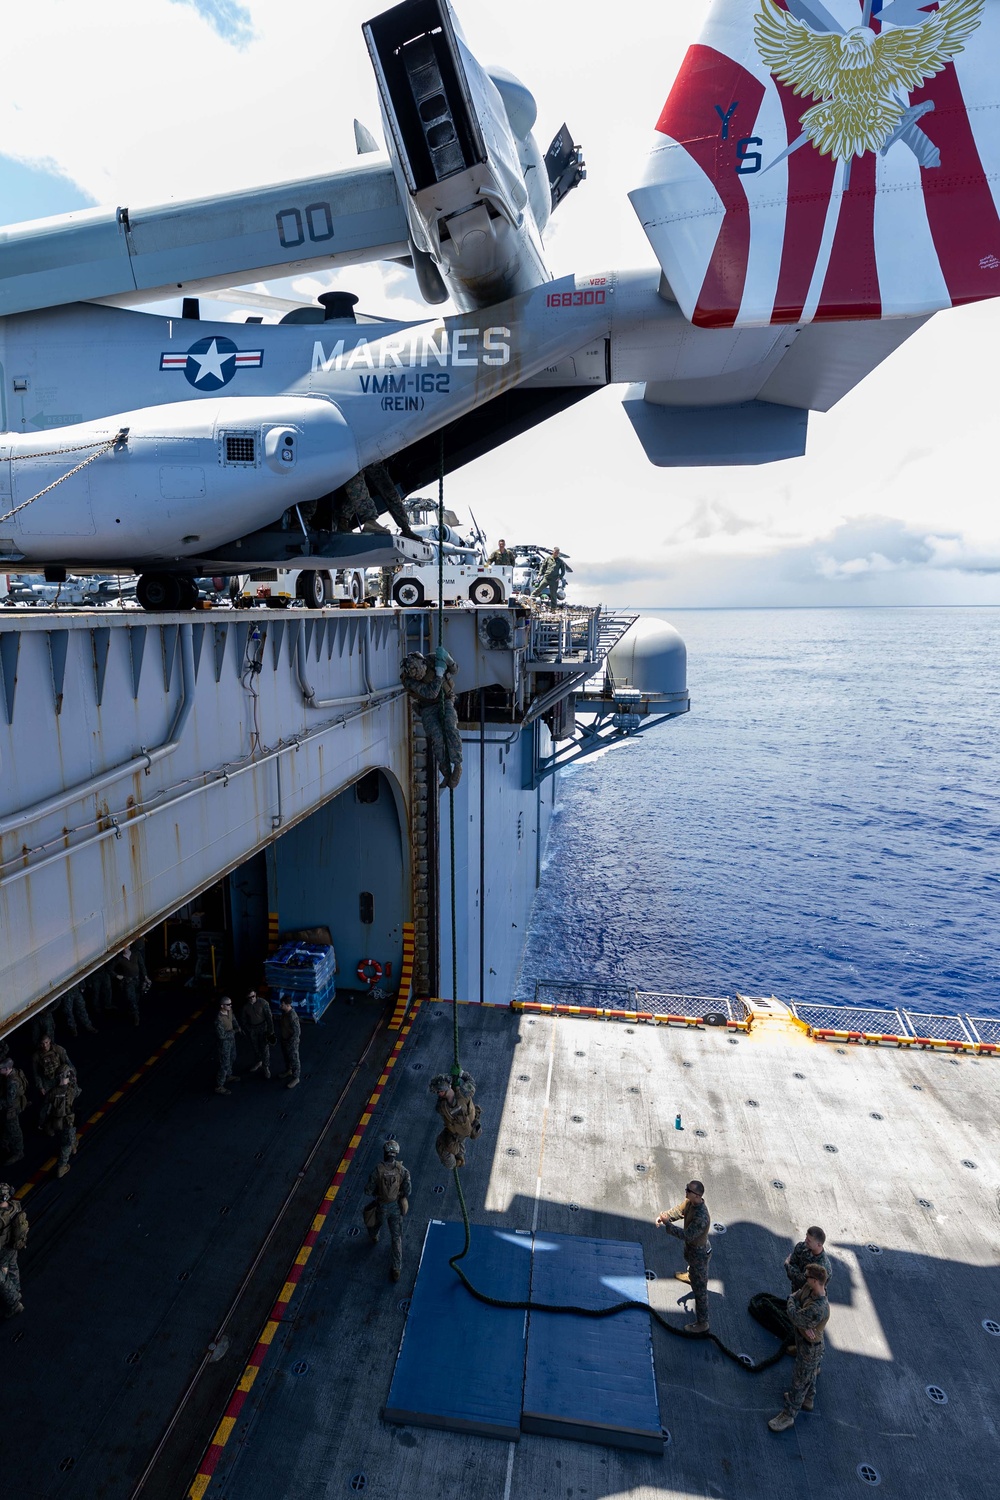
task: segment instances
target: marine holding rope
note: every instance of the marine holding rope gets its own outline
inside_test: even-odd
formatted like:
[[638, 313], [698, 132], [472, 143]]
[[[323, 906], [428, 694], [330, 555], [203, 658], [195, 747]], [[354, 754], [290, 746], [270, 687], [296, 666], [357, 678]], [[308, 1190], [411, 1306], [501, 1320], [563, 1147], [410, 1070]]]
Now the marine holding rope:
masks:
[[[655, 1222], [669, 1234], [684, 1241], [684, 1256], [688, 1270], [675, 1273], [676, 1279], [691, 1285], [695, 1300], [696, 1321], [684, 1325], [686, 1333], [701, 1334], [709, 1332], [708, 1301], [707, 1297], [708, 1265], [712, 1250], [709, 1240], [711, 1217], [704, 1199], [704, 1186], [701, 1181], [693, 1180], [686, 1185], [684, 1200], [673, 1209], [660, 1213]], [[683, 1220], [683, 1228], [676, 1227], [679, 1220]]]
[[409, 653], [403, 660], [400, 676], [419, 716], [430, 748], [442, 776], [441, 788], [454, 788], [459, 784], [462, 772], [462, 745], [454, 701], [457, 664], [442, 646], [434, 653], [426, 656], [418, 652]]
[[455, 1081], [447, 1074], [438, 1075], [431, 1081], [430, 1090], [438, 1095], [436, 1109], [445, 1124], [435, 1142], [435, 1148], [443, 1166], [449, 1171], [465, 1165], [465, 1141], [477, 1139], [481, 1133], [481, 1108], [474, 1103], [475, 1081], [464, 1069]]
[[787, 1313], [795, 1330], [796, 1357], [790, 1389], [784, 1393], [783, 1409], [767, 1423], [774, 1433], [792, 1428], [799, 1410], [813, 1411], [816, 1389], [824, 1351], [824, 1331], [831, 1314], [826, 1292], [828, 1278], [826, 1268], [819, 1264], [806, 1266], [806, 1282], [787, 1299]]

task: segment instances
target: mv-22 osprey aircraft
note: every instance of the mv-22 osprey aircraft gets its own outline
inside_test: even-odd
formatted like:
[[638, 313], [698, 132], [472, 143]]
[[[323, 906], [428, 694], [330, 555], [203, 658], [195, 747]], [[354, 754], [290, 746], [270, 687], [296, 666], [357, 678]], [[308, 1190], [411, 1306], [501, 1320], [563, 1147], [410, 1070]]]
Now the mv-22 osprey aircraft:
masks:
[[[702, 39], [689, 50], [659, 119], [643, 181], [629, 194], [660, 264], [655, 272], [604, 270], [551, 280], [542, 240], [552, 210], [585, 171], [565, 129], [544, 156], [534, 138], [535, 99], [510, 73], [483, 70], [469, 49], [447, 0], [405, 0], [363, 26], [380, 96], [387, 155], [357, 126], [358, 165], [330, 176], [165, 207], [88, 211], [6, 229], [0, 236], [0, 560], [59, 581], [66, 571], [136, 569], [140, 602], [149, 610], [192, 607], [195, 576], [276, 566], [318, 571], [429, 556], [425, 544], [381, 532], [351, 533], [360, 476], [387, 478], [395, 498], [483, 453], [611, 382], [626, 383], [625, 410], [651, 463], [663, 466], [761, 463], [803, 454], [809, 410], [827, 410], [937, 310], [1000, 293], [999, 0], [715, 0]], [[351, 298], [335, 292], [273, 324], [199, 321], [197, 294], [271, 277], [383, 259], [408, 261], [430, 308], [451, 298], [459, 313], [408, 324], [357, 318]], [[118, 306], [180, 294], [185, 316], [165, 317]]]

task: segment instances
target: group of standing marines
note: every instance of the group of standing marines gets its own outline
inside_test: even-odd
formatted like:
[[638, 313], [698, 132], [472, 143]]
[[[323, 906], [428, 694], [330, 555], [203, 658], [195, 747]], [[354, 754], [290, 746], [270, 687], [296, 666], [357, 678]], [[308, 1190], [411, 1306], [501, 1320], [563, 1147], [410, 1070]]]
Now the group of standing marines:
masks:
[[282, 997], [277, 1018], [273, 1015], [269, 1002], [252, 989], [248, 993], [239, 1020], [234, 1015], [231, 997], [221, 996], [214, 1024], [217, 1060], [215, 1094], [226, 1095], [231, 1093], [230, 1085], [240, 1080], [236, 1073], [237, 1037], [242, 1033], [248, 1038], [255, 1060], [248, 1072], [270, 1081], [270, 1047], [280, 1040], [285, 1067], [280, 1076], [288, 1090], [297, 1087], [301, 1079], [300, 1046], [301, 1023], [289, 997]]
[[[788, 1349], [795, 1354], [795, 1365], [789, 1390], [784, 1393], [782, 1410], [767, 1423], [772, 1431], [780, 1432], [792, 1427], [799, 1410], [812, 1411], [824, 1350], [824, 1332], [830, 1316], [827, 1289], [832, 1268], [825, 1250], [825, 1233], [819, 1226], [811, 1226], [786, 1258], [784, 1268], [792, 1289], [785, 1306], [795, 1341]], [[708, 1298], [708, 1272], [712, 1249], [709, 1239], [712, 1223], [704, 1197], [704, 1183], [694, 1179], [687, 1184], [683, 1202], [657, 1216], [655, 1223], [683, 1242], [686, 1269], [675, 1273], [675, 1278], [690, 1285], [695, 1299], [695, 1320], [685, 1325], [685, 1331], [691, 1334], [709, 1333]]]

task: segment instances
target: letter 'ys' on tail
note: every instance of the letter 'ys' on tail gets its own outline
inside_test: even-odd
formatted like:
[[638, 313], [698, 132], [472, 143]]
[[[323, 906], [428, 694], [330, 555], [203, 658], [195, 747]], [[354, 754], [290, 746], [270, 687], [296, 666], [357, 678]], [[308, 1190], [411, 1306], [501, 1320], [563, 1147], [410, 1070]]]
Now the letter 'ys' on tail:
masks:
[[696, 326], [722, 327], [919, 316], [1000, 293], [1000, 0], [714, 0], [702, 38], [689, 49], [664, 107], [643, 184], [629, 194], [681, 310]]

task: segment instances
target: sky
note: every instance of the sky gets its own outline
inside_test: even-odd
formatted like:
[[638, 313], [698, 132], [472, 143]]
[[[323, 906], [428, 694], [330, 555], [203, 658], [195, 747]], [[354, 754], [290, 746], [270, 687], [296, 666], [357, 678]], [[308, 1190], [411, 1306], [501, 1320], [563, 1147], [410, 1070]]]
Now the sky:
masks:
[[[997, 388], [993, 352], [1000, 333], [1000, 306], [995, 301], [937, 315], [829, 413], [812, 415], [806, 457], [756, 468], [655, 469], [648, 464], [621, 406], [624, 388], [610, 388], [448, 478], [447, 503], [463, 515], [471, 508], [491, 539], [559, 544], [572, 561], [571, 599], [648, 607], [957, 604], [1000, 604], [1000, 517], [996, 503]], [[378, 6], [339, 0], [36, 0], [4, 14], [7, 67], [0, 103], [0, 224], [102, 203], [148, 205], [327, 172], [352, 162], [354, 117], [381, 134], [376, 90], [360, 28]], [[528, 0], [456, 0], [466, 38], [484, 65], [502, 64], [529, 85], [540, 106], [536, 133], [543, 149], [565, 120], [585, 151], [589, 177], [554, 214], [545, 244], [553, 274], [653, 266], [654, 257], [625, 194], [639, 182], [655, 123], [685, 49], [696, 40], [709, 7], [707, 0], [632, 0], [613, 14]], [[269, 285], [266, 290], [307, 301], [331, 284], [356, 291], [366, 312], [425, 317], [412, 277], [399, 267], [374, 265]]]

